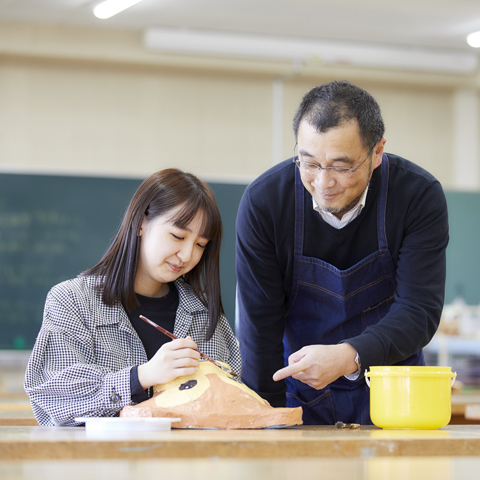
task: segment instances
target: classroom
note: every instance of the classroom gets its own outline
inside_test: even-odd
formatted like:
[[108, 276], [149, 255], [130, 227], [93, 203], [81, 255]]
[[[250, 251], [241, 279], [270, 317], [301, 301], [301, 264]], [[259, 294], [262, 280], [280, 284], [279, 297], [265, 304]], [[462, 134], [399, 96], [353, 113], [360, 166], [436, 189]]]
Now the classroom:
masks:
[[[134, 479], [151, 475], [152, 468], [179, 480], [194, 473], [197, 478], [287, 478], [302, 469], [307, 477], [366, 479], [467, 479], [480, 464], [480, 223], [476, 220], [480, 206], [480, 147], [479, 50], [466, 44], [466, 35], [480, 29], [480, 7], [473, 3], [458, 8], [446, 1], [404, 2], [402, 6], [373, 0], [361, 6], [351, 0], [332, 2], [325, 0], [247, 0], [238, 4], [216, 0], [178, 1], [138, 0], [110, 18], [95, 17], [93, 11], [102, 1], [11, 0], [0, 6], [0, 321], [0, 476], [5, 480], [112, 474], [119, 478]], [[164, 431], [106, 433], [96, 436], [84, 426], [39, 426], [24, 388], [25, 369], [41, 327], [46, 297], [52, 287], [94, 267], [110, 246], [135, 191], [154, 173], [171, 167], [191, 173], [210, 187], [224, 224], [219, 269], [222, 299], [227, 325], [235, 335], [240, 321], [236, 263], [237, 211], [248, 186], [269, 169], [304, 153], [291, 125], [303, 96], [314, 87], [343, 79], [363, 89], [378, 102], [385, 126], [385, 153], [408, 159], [435, 177], [443, 188], [448, 212], [449, 237], [446, 252], [445, 298], [439, 326], [422, 350], [427, 367], [448, 366], [453, 373], [448, 391], [449, 420], [439, 428], [388, 429], [361, 423], [360, 428], [341, 428], [337, 425], [306, 425], [283, 428], [230, 429], [180, 428]], [[244, 357], [241, 345], [243, 367], [254, 361]]]

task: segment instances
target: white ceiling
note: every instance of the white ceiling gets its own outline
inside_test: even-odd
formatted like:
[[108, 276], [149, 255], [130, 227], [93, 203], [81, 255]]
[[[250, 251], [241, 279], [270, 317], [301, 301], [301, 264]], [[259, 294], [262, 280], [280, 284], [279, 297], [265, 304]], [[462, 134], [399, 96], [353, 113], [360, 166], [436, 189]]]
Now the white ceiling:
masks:
[[431, 47], [449, 51], [471, 51], [465, 40], [466, 34], [480, 29], [480, 0], [225, 0], [145, 0], [110, 19], [100, 20], [93, 16], [92, 9], [102, 0], [0, 0], [0, 22], [44, 23], [56, 25], [143, 30], [148, 27], [176, 27], [226, 32], [281, 35], [322, 40], [338, 40], [359, 43], [405, 46]]

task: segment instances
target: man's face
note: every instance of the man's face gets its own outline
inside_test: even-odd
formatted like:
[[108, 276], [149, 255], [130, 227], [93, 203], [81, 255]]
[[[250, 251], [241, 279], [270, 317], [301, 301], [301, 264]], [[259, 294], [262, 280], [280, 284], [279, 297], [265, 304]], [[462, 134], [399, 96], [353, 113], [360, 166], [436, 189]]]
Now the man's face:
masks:
[[339, 218], [354, 207], [369, 183], [373, 169], [377, 168], [381, 163], [385, 139], [381, 139], [374, 148], [369, 158], [362, 165], [361, 162], [367, 158], [369, 152], [361, 139], [357, 119], [320, 133], [304, 119], [299, 126], [297, 142], [299, 159], [305, 161], [325, 167], [346, 167], [355, 168], [361, 165], [350, 177], [334, 175], [325, 170], [318, 170], [314, 175], [300, 169], [302, 182], [307, 191], [312, 195], [322, 210], [332, 212]]

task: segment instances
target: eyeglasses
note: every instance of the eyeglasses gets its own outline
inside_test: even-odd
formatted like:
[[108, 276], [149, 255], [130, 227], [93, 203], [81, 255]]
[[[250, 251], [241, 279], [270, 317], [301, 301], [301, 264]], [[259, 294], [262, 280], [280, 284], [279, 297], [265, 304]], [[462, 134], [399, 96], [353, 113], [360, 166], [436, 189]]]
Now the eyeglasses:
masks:
[[316, 175], [319, 171], [324, 170], [331, 176], [335, 178], [347, 178], [351, 177], [353, 173], [357, 171], [362, 165], [368, 159], [372, 153], [375, 147], [375, 144], [369, 152], [367, 156], [357, 167], [353, 168], [348, 167], [336, 166], [323, 167], [316, 163], [312, 163], [307, 161], [301, 160], [297, 157], [292, 160], [297, 166], [301, 170], [311, 175]]

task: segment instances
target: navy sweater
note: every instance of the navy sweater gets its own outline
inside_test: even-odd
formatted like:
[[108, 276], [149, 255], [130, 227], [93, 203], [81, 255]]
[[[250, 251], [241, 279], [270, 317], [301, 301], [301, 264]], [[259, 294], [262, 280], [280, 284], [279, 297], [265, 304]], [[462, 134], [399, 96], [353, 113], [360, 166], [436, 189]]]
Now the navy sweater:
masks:
[[[448, 242], [448, 221], [446, 200], [440, 183], [430, 174], [418, 166], [398, 156], [387, 154], [390, 163], [386, 221], [388, 247], [396, 267], [396, 291], [390, 312], [376, 325], [367, 328], [357, 337], [346, 339], [359, 353], [363, 371], [371, 365], [390, 365], [410, 357], [428, 343], [437, 329], [443, 307], [446, 267], [445, 253]], [[236, 264], [238, 287], [238, 300], [236, 333], [239, 339], [242, 358], [242, 381], [266, 399], [274, 406], [283, 406], [285, 402], [285, 383], [272, 381], [273, 373], [284, 366], [283, 342], [285, 308], [292, 290], [294, 223], [294, 163], [290, 159], [270, 169], [248, 186], [240, 204], [237, 220]], [[321, 259], [342, 270], [347, 269], [378, 249], [376, 213], [380, 184], [381, 168], [376, 168], [373, 173], [365, 206], [360, 215], [340, 231], [327, 224], [313, 208], [311, 195], [304, 189], [305, 215], [305, 229], [303, 255]]]

